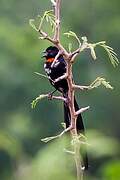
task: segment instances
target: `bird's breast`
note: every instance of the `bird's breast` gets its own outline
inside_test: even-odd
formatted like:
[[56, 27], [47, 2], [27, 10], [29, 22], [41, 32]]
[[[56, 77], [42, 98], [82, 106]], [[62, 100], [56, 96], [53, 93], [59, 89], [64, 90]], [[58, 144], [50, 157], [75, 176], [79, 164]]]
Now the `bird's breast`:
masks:
[[49, 77], [50, 75], [50, 78], [54, 80], [55, 79], [63, 75], [66, 71], [65, 64], [64, 64], [61, 62], [57, 60], [56, 60], [54, 65], [52, 66], [51, 67], [52, 63], [48, 62], [47, 61], [44, 65], [45, 72], [46, 72]]

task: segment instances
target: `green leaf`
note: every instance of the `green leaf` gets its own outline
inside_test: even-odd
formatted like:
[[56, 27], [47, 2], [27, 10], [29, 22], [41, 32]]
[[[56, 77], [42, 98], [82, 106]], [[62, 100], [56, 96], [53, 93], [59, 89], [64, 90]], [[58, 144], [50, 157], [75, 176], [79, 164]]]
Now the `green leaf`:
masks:
[[88, 44], [88, 46], [90, 49], [92, 58], [95, 60], [96, 60], [97, 56], [96, 58], [95, 48], [94, 44]]
[[30, 19], [29, 22], [30, 26], [37, 31], [41, 30], [43, 25], [44, 21], [47, 21], [48, 24], [49, 22], [52, 28], [52, 30], [54, 30], [55, 24], [55, 17], [53, 13], [53, 10], [47, 10], [49, 11], [45, 11], [43, 15], [43, 16], [38, 15], [37, 17], [39, 18], [39, 25], [37, 28], [34, 23], [36, 21], [34, 19]]
[[85, 42], [87, 42], [88, 41], [86, 36], [84, 36], [80, 38]]
[[94, 46], [95, 47], [98, 45], [102, 47], [103, 49], [104, 47], [104, 49], [107, 53], [110, 61], [111, 63], [114, 67], [118, 66], [119, 62], [118, 57], [117, 59], [117, 54], [115, 53], [113, 48], [105, 44], [107, 43], [104, 41], [100, 41], [102, 42], [95, 43]]
[[113, 89], [113, 88], [110, 84], [110, 83], [104, 80], [103, 79], [102, 83], [105, 87], [109, 89]]
[[72, 51], [72, 43], [69, 43], [68, 46], [69, 53], [70, 52]]
[[32, 101], [31, 105], [32, 109], [34, 109], [39, 101], [42, 100], [42, 99], [47, 97], [48, 95], [43, 94], [39, 96], [34, 100]]
[[94, 81], [90, 84], [89, 89], [91, 89], [99, 87], [101, 85], [105, 86], [107, 88], [112, 89], [114, 88], [110, 85], [111, 84], [104, 79], [106, 78], [97, 77], [95, 81]]
[[61, 124], [64, 129], [66, 129], [66, 125], [63, 121]]
[[34, 23], [36, 21], [34, 19], [31, 19], [29, 20], [29, 24], [34, 30], [38, 31], [38, 30]]
[[71, 31], [65, 33], [63, 34], [68, 36], [69, 39], [70, 36], [75, 38], [77, 41], [79, 45], [80, 48], [81, 44], [80, 40], [76, 34], [75, 32]]
[[31, 106], [33, 110], [35, 108], [37, 103], [38, 103], [38, 99], [37, 101], [36, 99], [32, 101]]

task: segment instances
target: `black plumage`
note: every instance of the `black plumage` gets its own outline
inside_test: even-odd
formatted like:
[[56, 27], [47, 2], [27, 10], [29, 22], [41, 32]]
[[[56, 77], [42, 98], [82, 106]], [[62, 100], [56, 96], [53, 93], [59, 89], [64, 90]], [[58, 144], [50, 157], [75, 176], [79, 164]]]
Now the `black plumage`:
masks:
[[[66, 62], [61, 54], [55, 62], [53, 66], [52, 65], [54, 59], [58, 53], [59, 52], [58, 48], [54, 46], [49, 46], [44, 53], [44, 58], [45, 56], [46, 60], [44, 64], [44, 68], [50, 80], [50, 82], [55, 88], [57, 90], [61, 92], [63, 96], [67, 98], [68, 88], [68, 84], [66, 79], [63, 79], [55, 83], [54, 84], [54, 80], [58, 78], [66, 73]], [[66, 128], [70, 126], [71, 119], [70, 115], [70, 111], [67, 103], [65, 101], [64, 103], [64, 119], [66, 126]], [[85, 131], [83, 122], [81, 114], [79, 114], [77, 120], [76, 126], [78, 133], [83, 133], [84, 135], [84, 131]], [[87, 168], [88, 170], [88, 160], [86, 150], [85, 150], [83, 158], [83, 162], [86, 170]], [[79, 107], [75, 98], [74, 96], [74, 104], [76, 112], [78, 109], [79, 111]]]

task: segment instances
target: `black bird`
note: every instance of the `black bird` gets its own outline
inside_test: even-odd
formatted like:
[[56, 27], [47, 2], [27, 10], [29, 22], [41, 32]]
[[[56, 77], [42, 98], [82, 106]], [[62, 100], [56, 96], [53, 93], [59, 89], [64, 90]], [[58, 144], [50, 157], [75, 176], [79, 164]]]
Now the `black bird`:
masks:
[[[68, 90], [68, 84], [66, 79], [63, 79], [59, 81], [54, 83], [54, 80], [63, 75], [66, 73], [66, 62], [61, 54], [55, 62], [53, 66], [51, 66], [55, 58], [59, 51], [57, 47], [53, 46], [49, 46], [44, 52], [43, 58], [44, 56], [46, 60], [44, 64], [45, 73], [46, 72], [49, 78], [50, 83], [55, 87], [55, 89], [62, 93], [63, 96], [67, 98]], [[66, 126], [66, 128], [70, 126], [71, 119], [70, 115], [70, 111], [68, 106], [66, 102], [64, 102], [64, 119]], [[76, 124], [78, 133], [83, 133], [84, 135], [84, 131], [85, 131], [83, 122], [81, 114], [79, 114], [77, 119], [77, 123]], [[83, 157], [83, 166], [86, 168], [84, 169], [88, 169], [88, 159], [86, 151], [87, 150], [83, 150], [85, 151]], [[74, 104], [76, 112], [78, 109], [79, 111], [79, 107], [76, 101], [75, 96], [74, 98]]]

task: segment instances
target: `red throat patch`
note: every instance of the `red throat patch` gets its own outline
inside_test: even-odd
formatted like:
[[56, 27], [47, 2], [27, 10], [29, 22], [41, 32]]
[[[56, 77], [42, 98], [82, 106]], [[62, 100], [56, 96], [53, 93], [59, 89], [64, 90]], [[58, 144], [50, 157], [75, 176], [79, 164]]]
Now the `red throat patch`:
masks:
[[45, 61], [50, 63], [54, 61], [54, 58], [50, 58]]

